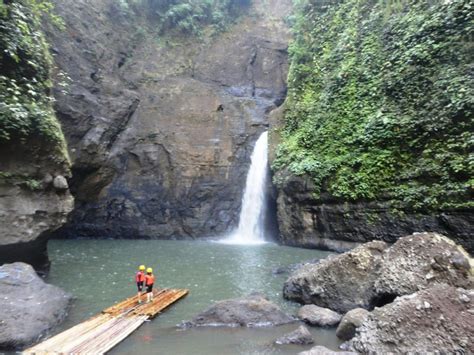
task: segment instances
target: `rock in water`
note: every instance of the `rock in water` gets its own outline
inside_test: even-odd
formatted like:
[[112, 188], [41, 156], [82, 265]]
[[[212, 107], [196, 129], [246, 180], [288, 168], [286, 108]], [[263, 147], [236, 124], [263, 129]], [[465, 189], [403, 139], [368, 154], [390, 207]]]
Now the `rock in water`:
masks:
[[290, 265], [278, 267], [273, 269], [272, 272], [273, 275], [279, 275], [289, 273], [294, 271], [307, 264], [315, 264], [319, 263], [320, 259], [321, 258], [316, 258], [318, 259], [314, 259], [300, 263], [290, 264]]
[[[474, 353], [474, 317], [472, 313], [474, 298], [474, 290], [468, 290], [457, 288], [444, 284], [439, 284], [427, 289], [410, 295], [397, 298], [394, 302], [371, 312], [366, 320], [358, 330], [356, 336], [347, 344], [360, 353], [454, 353], [465, 354]], [[460, 301], [468, 298], [467, 302]]]
[[470, 288], [472, 283], [470, 276], [470, 261], [466, 252], [447, 238], [435, 233], [417, 233], [401, 238], [391, 246], [383, 242], [375, 241], [363, 245], [343, 254], [323, 260], [318, 265], [306, 265], [296, 271], [289, 277], [284, 286], [284, 297], [305, 304], [311, 303], [340, 312], [346, 312], [355, 308], [371, 309], [376, 306], [382, 306], [393, 301], [398, 296], [409, 294], [428, 287], [436, 283], [445, 283], [458, 287]]
[[381, 265], [383, 251], [389, 246], [386, 242], [374, 241], [363, 245], [343, 254], [326, 258], [316, 265], [305, 265], [293, 273], [285, 283], [283, 292], [285, 298], [305, 304], [314, 304], [344, 313], [356, 307], [369, 308], [374, 295], [373, 286], [378, 275], [377, 271]]
[[0, 267], [0, 349], [18, 349], [38, 341], [50, 329], [62, 321], [66, 315], [71, 296], [56, 286], [47, 284], [38, 276], [30, 265], [18, 262], [11, 264], [6, 264]]
[[333, 351], [323, 346], [318, 345], [314, 347], [307, 351], [301, 352], [300, 351], [299, 355], [355, 355], [358, 353], [342, 351], [344, 352]]
[[336, 333], [337, 337], [343, 340], [350, 340], [355, 334], [356, 328], [362, 325], [369, 313], [367, 310], [360, 308], [356, 308], [346, 313], [342, 318], [337, 328]]
[[306, 305], [301, 307], [298, 313], [298, 317], [302, 320], [309, 324], [317, 326], [336, 326], [341, 320], [341, 315], [338, 313], [326, 308], [319, 307], [315, 305]]
[[315, 342], [314, 341], [311, 334], [308, 329], [304, 326], [302, 325], [292, 332], [288, 333], [289, 334], [284, 335], [276, 340], [275, 343], [280, 345], [285, 344], [290, 344], [305, 345], [312, 344]]
[[292, 317], [282, 312], [278, 306], [267, 300], [262, 294], [252, 294], [245, 297], [220, 301], [213, 305], [209, 308], [196, 316], [191, 321], [185, 322], [180, 326], [186, 327], [205, 326], [243, 326], [247, 327], [272, 326], [289, 323], [295, 321]]

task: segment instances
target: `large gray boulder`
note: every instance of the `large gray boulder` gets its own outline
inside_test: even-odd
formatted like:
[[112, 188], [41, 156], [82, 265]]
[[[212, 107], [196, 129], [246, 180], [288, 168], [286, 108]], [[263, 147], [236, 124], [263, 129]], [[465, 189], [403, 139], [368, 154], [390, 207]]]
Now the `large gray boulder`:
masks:
[[0, 266], [0, 349], [20, 349], [37, 341], [51, 329], [65, 318], [71, 297], [68, 293], [55, 286], [47, 284], [38, 276], [30, 265], [20, 262]]
[[447, 238], [435, 233], [417, 233], [401, 238], [391, 246], [383, 242], [370, 242], [356, 248], [349, 252], [322, 260], [318, 265], [305, 265], [290, 276], [284, 286], [284, 294], [285, 298], [306, 304], [311, 303], [343, 313], [355, 308], [371, 309], [376, 306], [382, 306], [393, 301], [395, 297], [412, 293], [438, 283], [444, 283], [458, 287], [470, 288], [472, 281], [470, 258], [466, 252]]
[[378, 270], [381, 266], [383, 251], [388, 248], [388, 244], [380, 241], [375, 241], [363, 245], [343, 254], [326, 258], [318, 264], [311, 264], [305, 265], [293, 273], [284, 284], [284, 297], [304, 304], [313, 304], [343, 313], [358, 307], [369, 308], [374, 297], [373, 286], [378, 275]]
[[248, 296], [239, 298], [220, 301], [216, 303], [203, 312], [195, 316], [192, 320], [181, 324], [182, 327], [211, 326], [242, 326], [249, 327], [274, 326], [293, 322], [294, 318], [282, 312], [278, 306], [271, 302], [262, 295], [257, 293], [254, 293]]
[[360, 308], [356, 308], [346, 313], [342, 318], [336, 330], [336, 336], [343, 340], [350, 340], [355, 334], [356, 329], [363, 324], [367, 317], [369, 313], [367, 310]]
[[341, 320], [342, 316], [338, 313], [326, 308], [315, 306], [317, 305], [304, 305], [298, 312], [298, 318], [311, 325], [316, 326], [327, 327], [336, 326]]
[[350, 348], [362, 353], [449, 353], [470, 354], [474, 353], [474, 317], [473, 313], [474, 301], [474, 290], [468, 290], [457, 288], [444, 284], [437, 284], [428, 289], [409, 295], [397, 298], [394, 302], [371, 312], [366, 320], [358, 329], [355, 337], [346, 344]]
[[275, 343], [280, 345], [285, 344], [289, 344], [304, 345], [313, 344], [314, 340], [310, 332], [305, 326], [302, 325], [295, 330], [278, 338]]
[[379, 276], [374, 285], [376, 295], [390, 295], [397, 296], [409, 294], [425, 288], [434, 283], [446, 283], [453, 286], [469, 288], [471, 284], [471, 267], [469, 257], [462, 247], [458, 246], [450, 239], [436, 233], [415, 233], [415, 234], [402, 238], [384, 252], [382, 265]]

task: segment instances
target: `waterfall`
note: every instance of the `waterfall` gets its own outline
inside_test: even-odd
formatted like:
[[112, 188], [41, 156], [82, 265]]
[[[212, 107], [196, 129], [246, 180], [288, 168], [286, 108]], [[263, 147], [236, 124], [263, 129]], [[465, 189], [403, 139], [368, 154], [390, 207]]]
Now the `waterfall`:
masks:
[[264, 243], [264, 219], [266, 182], [268, 173], [268, 132], [265, 132], [258, 138], [251, 156], [251, 163], [249, 171], [247, 175], [245, 189], [242, 201], [242, 208], [240, 213], [238, 229], [222, 242], [232, 244], [257, 244]]

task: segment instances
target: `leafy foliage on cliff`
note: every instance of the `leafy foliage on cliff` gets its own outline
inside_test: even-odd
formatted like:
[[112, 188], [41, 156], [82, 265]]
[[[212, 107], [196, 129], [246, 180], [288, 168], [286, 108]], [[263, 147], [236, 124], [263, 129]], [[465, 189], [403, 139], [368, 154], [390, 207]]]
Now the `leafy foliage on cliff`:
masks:
[[250, 5], [251, 0], [145, 0], [146, 4], [151, 10], [158, 22], [158, 25], [161, 32], [172, 30], [185, 34], [198, 34], [207, 26], [211, 26], [217, 31], [223, 30]]
[[472, 204], [474, 158], [470, 152], [474, 147], [473, 103], [474, 95], [472, 58], [474, 29], [474, 6], [467, 0], [434, 1], [344, 0], [329, 2], [309, 0], [300, 3], [293, 18], [295, 39], [290, 48], [291, 62], [284, 128], [274, 168], [278, 170], [287, 169], [294, 174], [311, 176], [316, 186], [315, 195], [327, 190], [331, 195], [347, 200], [391, 200], [394, 206], [415, 209], [461, 208]]
[[54, 114], [52, 107], [50, 72], [52, 62], [47, 43], [41, 28], [41, 22], [47, 17], [55, 23], [60, 25], [60, 20], [51, 13], [52, 5], [49, 1], [33, 0], [1, 0], [0, 5], [0, 144], [13, 140], [20, 141], [24, 144], [31, 144], [31, 139], [47, 141], [51, 144], [51, 148], [57, 148], [64, 152], [64, 138], [59, 124]]

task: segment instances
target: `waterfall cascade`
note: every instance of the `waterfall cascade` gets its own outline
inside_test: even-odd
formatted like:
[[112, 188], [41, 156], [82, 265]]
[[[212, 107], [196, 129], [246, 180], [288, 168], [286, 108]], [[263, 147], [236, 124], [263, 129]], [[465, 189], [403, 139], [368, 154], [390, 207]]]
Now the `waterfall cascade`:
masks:
[[264, 219], [266, 183], [268, 172], [268, 132], [264, 132], [258, 139], [255, 145], [251, 158], [251, 165], [247, 176], [245, 189], [242, 201], [242, 207], [239, 219], [239, 224], [237, 230], [232, 233], [227, 239], [223, 240], [224, 243], [235, 244], [260, 244], [265, 242], [264, 237]]

